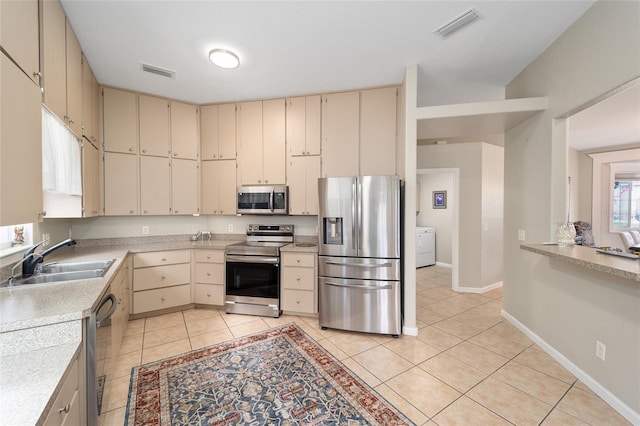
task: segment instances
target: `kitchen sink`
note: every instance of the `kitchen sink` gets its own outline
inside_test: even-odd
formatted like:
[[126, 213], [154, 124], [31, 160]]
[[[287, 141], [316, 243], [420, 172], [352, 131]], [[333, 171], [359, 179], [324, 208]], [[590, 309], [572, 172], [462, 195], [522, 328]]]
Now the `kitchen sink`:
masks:
[[101, 260], [99, 261], [76, 262], [47, 264], [41, 267], [40, 273], [42, 274], [59, 273], [81, 271], [96, 270], [104, 269], [106, 271], [110, 267], [114, 260]]
[[107, 260], [105, 261], [71, 262], [67, 263], [56, 263], [43, 266], [39, 272], [27, 277], [17, 277], [3, 282], [0, 287], [4, 287], [61, 282], [97, 278], [103, 277], [109, 268], [113, 264], [113, 260]]

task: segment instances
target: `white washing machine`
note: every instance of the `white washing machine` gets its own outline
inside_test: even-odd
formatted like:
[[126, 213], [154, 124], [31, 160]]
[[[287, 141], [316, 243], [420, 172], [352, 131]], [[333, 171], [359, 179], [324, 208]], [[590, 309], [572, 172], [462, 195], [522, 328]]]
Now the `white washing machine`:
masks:
[[416, 227], [416, 267], [428, 266], [436, 264], [435, 255], [435, 247], [436, 229], [429, 227]]

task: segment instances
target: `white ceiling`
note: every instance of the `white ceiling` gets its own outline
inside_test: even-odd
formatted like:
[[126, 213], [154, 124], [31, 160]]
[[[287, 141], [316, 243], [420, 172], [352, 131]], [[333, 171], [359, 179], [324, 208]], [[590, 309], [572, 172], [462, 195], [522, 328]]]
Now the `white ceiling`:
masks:
[[569, 146], [579, 151], [600, 150], [604, 148], [640, 143], [640, 79], [638, 84], [606, 99], [570, 117], [569, 121], [568, 142]]
[[[100, 83], [195, 103], [209, 103], [273, 98], [398, 84], [402, 82], [406, 64], [419, 64], [418, 106], [504, 99], [504, 87], [594, 3], [590, 0], [566, 1], [348, 1], [256, 1], [146, 1], [62, 0], [65, 12]], [[445, 40], [433, 34], [432, 30], [473, 6], [483, 18]], [[214, 47], [230, 48], [240, 55], [241, 65], [237, 70], [223, 70], [210, 63], [207, 54]], [[174, 80], [140, 71], [140, 61], [177, 72]]]

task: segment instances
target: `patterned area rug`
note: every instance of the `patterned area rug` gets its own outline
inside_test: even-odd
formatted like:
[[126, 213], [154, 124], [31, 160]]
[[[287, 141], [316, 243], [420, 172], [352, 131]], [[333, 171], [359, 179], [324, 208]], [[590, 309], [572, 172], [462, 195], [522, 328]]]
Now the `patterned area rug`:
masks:
[[132, 370], [125, 425], [236, 425], [240, 424], [263, 425], [413, 425], [410, 421], [305, 333], [294, 323], [137, 367]]

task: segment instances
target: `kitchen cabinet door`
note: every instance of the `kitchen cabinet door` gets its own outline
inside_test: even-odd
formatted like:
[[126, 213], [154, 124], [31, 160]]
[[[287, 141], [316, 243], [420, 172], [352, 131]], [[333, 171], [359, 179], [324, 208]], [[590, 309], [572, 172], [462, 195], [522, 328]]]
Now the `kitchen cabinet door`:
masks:
[[99, 178], [99, 151], [97, 147], [85, 140], [82, 147], [82, 170], [83, 188], [82, 207], [83, 217], [93, 217], [100, 215], [100, 201]]
[[11, 57], [24, 72], [28, 76], [38, 85], [40, 84], [38, 73], [40, 69], [39, 50], [39, 35], [38, 4], [38, 0], [23, 0], [19, 1], [0, 1], [0, 45]]
[[86, 57], [82, 56], [82, 132], [83, 136], [97, 146], [99, 145], [98, 136], [98, 124], [99, 108], [98, 104], [99, 100], [99, 90], [96, 78], [90, 66]]
[[326, 177], [341, 176], [355, 176], [359, 174], [359, 92], [346, 92], [326, 95], [323, 97], [322, 112], [322, 176]]
[[170, 160], [166, 157], [162, 157], [140, 156], [140, 210], [142, 215], [167, 215], [171, 214], [171, 175]]
[[221, 105], [208, 105], [200, 107], [201, 147], [201, 155], [203, 160], [222, 159], [232, 159], [236, 158], [236, 117], [235, 104], [223, 104]]
[[175, 101], [171, 101], [171, 142], [172, 158], [176, 158], [196, 160], [199, 156], [198, 136], [199, 132], [198, 121], [198, 106]]
[[0, 53], [0, 85], [2, 92], [0, 99], [0, 168], [0, 226], [37, 222], [42, 209], [42, 165], [41, 94], [39, 87], [18, 68], [4, 53]]
[[262, 140], [263, 170], [263, 183], [268, 184], [284, 184], [286, 181], [286, 170], [285, 115], [285, 103], [284, 99], [276, 99], [274, 100], [263, 101], [263, 136]]
[[168, 157], [170, 150], [170, 104], [168, 100], [151, 96], [139, 95], [138, 99], [139, 113], [139, 130], [140, 152], [143, 155]]
[[202, 214], [232, 215], [236, 213], [236, 160], [219, 160], [217, 161], [202, 161], [202, 189], [201, 193], [202, 207]]
[[286, 138], [288, 155], [320, 155], [321, 127], [321, 95], [303, 97], [289, 98], [286, 102]]
[[360, 175], [396, 175], [396, 121], [397, 89], [393, 87], [361, 91], [360, 96]]
[[67, 110], [66, 109], [66, 88], [67, 84], [66, 79], [66, 19], [65, 14], [59, 1], [55, 0], [41, 2], [42, 8], [42, 13], [43, 71], [44, 103], [55, 115], [66, 123]]
[[69, 127], [78, 137], [82, 137], [82, 57], [80, 45], [71, 26], [67, 20], [65, 20], [66, 36], [66, 116], [66, 122]]
[[238, 130], [237, 139], [238, 143], [237, 147], [238, 151], [238, 185], [253, 184], [263, 184], [263, 147], [262, 140], [263, 134], [262, 105], [262, 101], [255, 101], [253, 102], [245, 102], [238, 104], [237, 121]]
[[104, 208], [106, 216], [128, 216], [138, 214], [138, 164], [136, 155], [106, 152], [104, 155]]
[[137, 154], [138, 123], [137, 110], [137, 101], [135, 93], [109, 88], [103, 88], [103, 137], [104, 151]]
[[200, 213], [199, 204], [199, 196], [198, 162], [194, 160], [177, 159], [173, 158], [171, 164], [172, 207], [173, 214], [180, 215], [188, 215]]
[[290, 214], [295, 215], [317, 215], [318, 211], [318, 197], [317, 180], [320, 176], [320, 156], [291, 156], [289, 160], [287, 174], [287, 184], [289, 187], [289, 199], [290, 203], [289, 208]]

